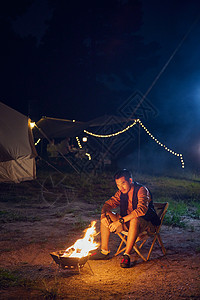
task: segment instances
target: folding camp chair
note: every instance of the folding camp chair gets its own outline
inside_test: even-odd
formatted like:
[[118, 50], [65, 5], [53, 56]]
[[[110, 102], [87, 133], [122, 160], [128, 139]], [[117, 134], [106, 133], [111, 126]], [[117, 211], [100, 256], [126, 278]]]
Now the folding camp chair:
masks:
[[[156, 211], [158, 216], [160, 217], [161, 223], [159, 226], [155, 226], [155, 231], [153, 232], [145, 231], [140, 234], [137, 239], [135, 244], [134, 244], [133, 248], [138, 255], [145, 261], [148, 261], [152, 252], [155, 243], [157, 240], [161, 248], [164, 255], [166, 254], [166, 250], [164, 246], [159, 233], [163, 222], [164, 217], [168, 208], [169, 203], [165, 202], [167, 203], [154, 203], [154, 207]], [[128, 231], [123, 231], [117, 234], [121, 238], [121, 242], [115, 255], [116, 256], [127, 248], [122, 245], [127, 242]], [[146, 258], [143, 255], [140, 251], [143, 246], [149, 238], [153, 238], [153, 240]]]

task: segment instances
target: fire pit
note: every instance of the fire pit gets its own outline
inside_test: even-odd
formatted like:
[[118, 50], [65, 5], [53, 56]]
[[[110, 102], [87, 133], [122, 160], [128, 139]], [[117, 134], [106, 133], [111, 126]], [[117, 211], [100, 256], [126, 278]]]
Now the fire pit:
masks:
[[[98, 247], [98, 243], [94, 242], [94, 237], [97, 235], [95, 227], [96, 222], [94, 220], [91, 224], [91, 225], [85, 232], [84, 238], [80, 239], [79, 239], [70, 247], [65, 250], [63, 250], [51, 253], [50, 254], [53, 259], [61, 268], [66, 269], [78, 269], [80, 273], [80, 268], [82, 268], [88, 260], [90, 256], [90, 251], [94, 250]], [[88, 264], [91, 270], [91, 268], [89, 264], [88, 262]]]
[[61, 268], [66, 269], [79, 269], [83, 267], [88, 260], [89, 259], [89, 255], [88, 255], [84, 257], [77, 257], [63, 256], [63, 255], [65, 252], [65, 250], [63, 250], [59, 251], [53, 252], [50, 254], [53, 259]]

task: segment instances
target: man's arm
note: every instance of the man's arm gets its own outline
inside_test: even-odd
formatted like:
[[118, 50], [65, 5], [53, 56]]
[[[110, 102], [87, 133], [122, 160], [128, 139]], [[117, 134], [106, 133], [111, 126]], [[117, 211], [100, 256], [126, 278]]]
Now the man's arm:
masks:
[[104, 218], [106, 213], [107, 212], [119, 206], [120, 204], [120, 196], [121, 192], [119, 191], [117, 191], [115, 195], [110, 198], [110, 199], [105, 202], [102, 208], [101, 214], [101, 218]]
[[[149, 202], [151, 201], [151, 197], [149, 192], [147, 188], [145, 187], [141, 187], [138, 192], [138, 201], [137, 208], [134, 210], [129, 214], [123, 217], [125, 223], [135, 218], [145, 215], [148, 209]], [[116, 231], [116, 230], [121, 224], [118, 219], [118, 221], [113, 222], [109, 227], [112, 232]]]
[[125, 222], [127, 222], [134, 218], [140, 217], [145, 215], [148, 209], [149, 204], [151, 200], [151, 197], [149, 192], [147, 188], [143, 186], [139, 189], [138, 194], [138, 201], [137, 208], [134, 210], [129, 214], [124, 217], [123, 217]]

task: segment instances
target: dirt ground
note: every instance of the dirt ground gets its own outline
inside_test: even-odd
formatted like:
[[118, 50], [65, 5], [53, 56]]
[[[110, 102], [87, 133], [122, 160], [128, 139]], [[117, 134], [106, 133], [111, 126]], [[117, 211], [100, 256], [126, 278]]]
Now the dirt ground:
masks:
[[[26, 216], [28, 220], [22, 221], [0, 222], [1, 233], [0, 238], [0, 267], [12, 271], [16, 271], [18, 276], [27, 280], [21, 286], [5, 287], [0, 289], [0, 299], [200, 299], [200, 279], [199, 275], [200, 263], [200, 220], [187, 219], [188, 226], [186, 229], [163, 226], [161, 232], [162, 239], [167, 251], [167, 255], [163, 256], [160, 247], [156, 244], [150, 260], [146, 263], [137, 258], [135, 254], [131, 254], [132, 266], [129, 270], [120, 268], [121, 254], [106, 261], [87, 261], [79, 273], [77, 270], [63, 270], [51, 259], [50, 252], [62, 250], [70, 246], [79, 238], [83, 238], [83, 228], [89, 224], [94, 219], [93, 212], [96, 208], [94, 204], [86, 204], [82, 202], [73, 203], [73, 212], [62, 203], [49, 206], [43, 201], [28, 204], [22, 201], [15, 204], [9, 202], [1, 202], [1, 211], [8, 211]], [[110, 241], [110, 249], [113, 256], [120, 241], [118, 235], [112, 234]], [[99, 220], [97, 220], [97, 232], [99, 229]]]

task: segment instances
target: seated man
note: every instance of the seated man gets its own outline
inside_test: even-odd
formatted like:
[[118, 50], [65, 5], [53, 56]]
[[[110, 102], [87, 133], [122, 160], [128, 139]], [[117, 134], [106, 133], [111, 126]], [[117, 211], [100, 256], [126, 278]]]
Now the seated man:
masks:
[[[131, 173], [128, 170], [124, 169], [117, 172], [114, 177], [118, 190], [114, 196], [113, 196], [103, 205], [101, 215], [101, 250], [90, 257], [93, 260], [97, 260], [108, 259], [110, 252], [108, 246], [110, 232], [119, 232], [123, 230], [127, 230], [128, 234], [126, 248], [120, 266], [124, 268], [130, 267], [130, 253], [137, 238], [140, 233], [149, 228], [154, 230], [154, 225], [157, 226], [160, 224], [160, 220], [155, 211], [153, 205], [150, 192], [146, 187], [135, 182], [133, 182]], [[119, 206], [120, 208], [120, 215], [114, 214], [111, 210]]]

